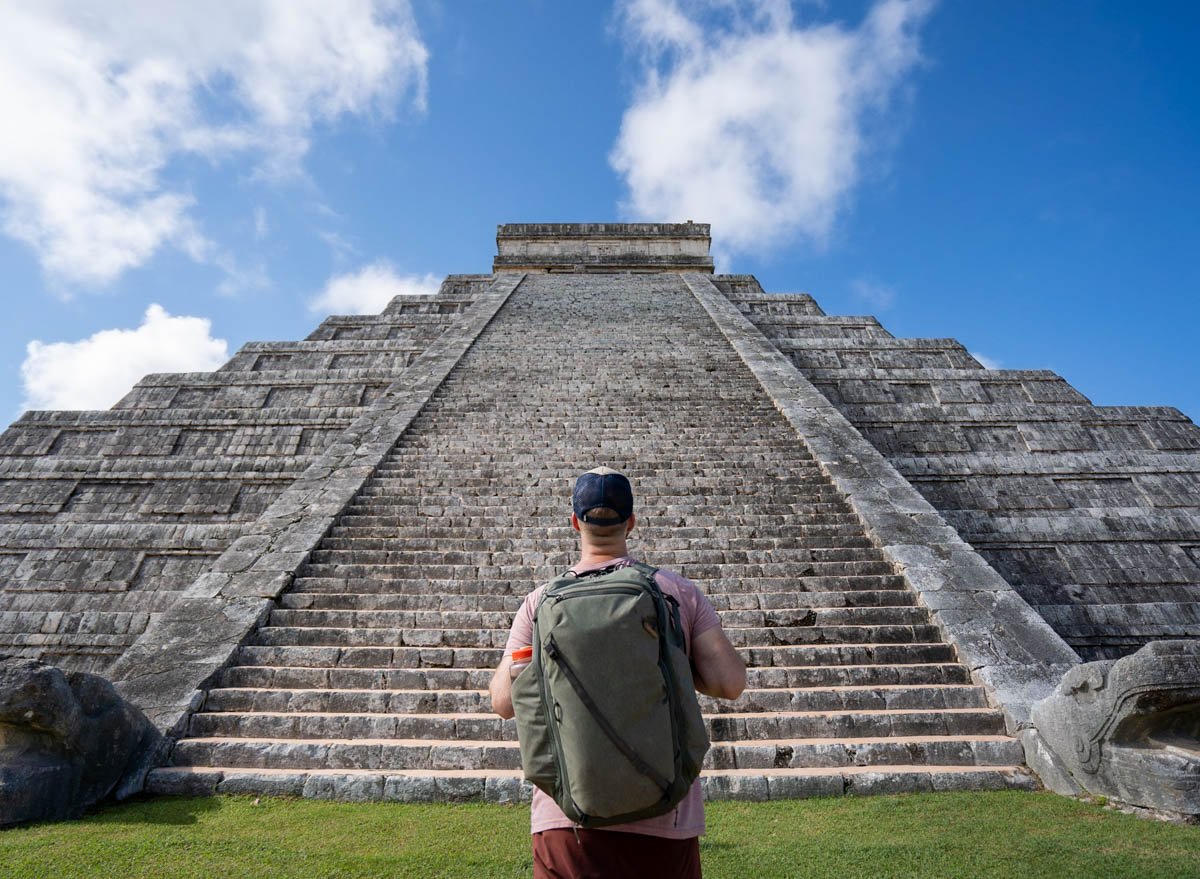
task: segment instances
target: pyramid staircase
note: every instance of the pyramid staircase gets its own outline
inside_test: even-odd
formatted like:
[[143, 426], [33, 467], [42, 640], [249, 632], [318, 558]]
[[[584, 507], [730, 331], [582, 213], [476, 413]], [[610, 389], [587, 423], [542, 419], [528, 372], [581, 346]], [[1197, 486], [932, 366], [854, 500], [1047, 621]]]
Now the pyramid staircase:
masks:
[[724, 275], [712, 282], [768, 340], [1025, 600], [1084, 661], [1121, 658], [1152, 641], [1200, 637], [1200, 429], [1176, 408], [1157, 406], [1097, 406], [1052, 370], [986, 369], [955, 339], [897, 338], [871, 316], [827, 316], [810, 295], [765, 293], [753, 275]]
[[584, 275], [530, 274], [493, 319], [311, 555], [265, 624], [220, 675], [166, 766], [149, 777], [151, 791], [215, 790], [361, 799], [525, 799], [514, 724], [491, 714], [486, 688], [523, 595], [575, 560], [567, 497], [575, 474], [603, 462], [627, 472], [637, 491], [639, 520], [632, 547], [636, 556], [694, 579], [719, 611], [727, 633], [749, 666], [747, 690], [735, 703], [701, 698], [713, 742], [704, 777], [707, 796], [759, 799], [828, 794], [1032, 786], [1019, 745], [906, 585], [867, 536], [863, 526], [677, 274], [615, 276], [602, 285]]

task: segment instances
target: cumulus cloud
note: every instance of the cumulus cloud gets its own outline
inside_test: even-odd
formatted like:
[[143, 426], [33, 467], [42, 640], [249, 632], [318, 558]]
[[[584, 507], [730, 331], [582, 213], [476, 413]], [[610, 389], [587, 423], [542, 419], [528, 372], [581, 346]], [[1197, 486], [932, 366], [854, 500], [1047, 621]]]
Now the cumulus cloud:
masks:
[[1002, 365], [1001, 361], [995, 359], [974, 351], [970, 351], [971, 356], [977, 361], [986, 369], [1000, 369]]
[[83, 0], [0, 0], [0, 115], [6, 132], [0, 140], [0, 222], [5, 233], [33, 248], [47, 274], [71, 285], [103, 285], [144, 262], [166, 244], [178, 247], [197, 260], [211, 260], [214, 250], [191, 213], [196, 201], [185, 183], [172, 180], [173, 162], [190, 155], [216, 161], [238, 151], [251, 150], [261, 169], [271, 174], [294, 173], [307, 150], [312, 127], [347, 114], [389, 114], [404, 94], [416, 110], [424, 109], [427, 51], [420, 39], [407, 0], [246, 0], [214, 6], [182, 0], [138, 0], [105, 6]]
[[309, 302], [310, 311], [322, 313], [361, 314], [378, 314], [396, 296], [415, 296], [436, 294], [440, 286], [440, 280], [432, 274], [418, 275], [401, 275], [387, 262], [381, 261], [366, 266], [356, 272], [339, 275], [330, 278], [323, 291]]
[[676, 0], [623, 0], [620, 17], [629, 45], [643, 57], [642, 81], [626, 114], [609, 160], [629, 188], [624, 212], [649, 221], [712, 221], [717, 250], [765, 249], [802, 236], [818, 247], [827, 240], [871, 149], [871, 126], [882, 121], [898, 88], [920, 60], [918, 33], [932, 0], [879, 0], [855, 29], [840, 24], [798, 25], [787, 0], [700, 0], [685, 7]]
[[22, 408], [49, 409], [107, 409], [123, 396], [147, 373], [211, 371], [228, 360], [227, 341], [211, 337], [211, 321], [204, 318], [189, 316], [171, 316], [159, 304], [151, 304], [146, 311], [141, 325], [135, 329], [106, 329], [78, 342], [45, 343], [39, 340], [29, 342], [21, 371], [25, 397]]

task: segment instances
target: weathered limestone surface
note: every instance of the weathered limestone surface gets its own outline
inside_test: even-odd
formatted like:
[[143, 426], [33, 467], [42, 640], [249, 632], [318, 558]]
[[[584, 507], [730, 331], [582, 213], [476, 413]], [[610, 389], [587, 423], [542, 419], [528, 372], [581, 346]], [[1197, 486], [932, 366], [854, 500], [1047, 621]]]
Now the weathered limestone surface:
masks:
[[43, 657], [65, 668], [100, 668], [176, 742], [171, 765], [150, 774], [151, 790], [257, 792], [366, 799], [525, 799], [512, 727], [489, 713], [485, 689], [521, 595], [569, 562], [572, 543], [564, 508], [572, 476], [600, 462], [624, 468], [639, 485], [638, 553], [700, 582], [750, 666], [750, 689], [736, 704], [703, 703], [714, 746], [704, 780], [709, 796], [745, 798], [1030, 786], [1016, 732], [1050, 787], [1072, 789], [1071, 772], [1029, 713], [1084, 656], [1117, 656], [1156, 638], [1197, 635], [1200, 558], [1200, 447], [1196, 428], [1173, 409], [1095, 407], [1052, 372], [985, 370], [953, 339], [895, 339], [871, 317], [827, 317], [808, 295], [765, 295], [751, 276], [713, 275], [707, 225], [689, 224], [524, 224], [500, 227], [495, 274], [450, 276], [436, 297], [394, 300], [381, 315], [329, 318], [304, 341], [248, 343], [216, 373], [149, 376], [108, 413], [29, 413], [0, 437], [0, 651]]
[[191, 583], [173, 605], [155, 619], [111, 669], [121, 694], [141, 707], [162, 732], [173, 737], [181, 732], [189, 713], [201, 705], [204, 685], [229, 662], [237, 648], [264, 622], [276, 599], [291, 583], [295, 574], [350, 501], [524, 276], [514, 273], [496, 281], [478, 296], [472, 309], [439, 336], [363, 415], [337, 436], [335, 440], [213, 564], [210, 570]]
[[1010, 733], [1027, 722], [1031, 704], [1049, 693], [1066, 670], [1079, 661], [1072, 650], [938, 514], [793, 365], [705, 276], [685, 273], [684, 281], [767, 391], [781, 413], [799, 433], [822, 468], [845, 495], [876, 544], [905, 577], [976, 679], [987, 685], [1005, 711]]
[[748, 692], [734, 704], [703, 700], [713, 746], [704, 780], [709, 796], [755, 799], [894, 791], [1027, 787], [1033, 783], [1004, 719], [868, 533], [862, 522], [677, 272], [653, 274], [531, 273], [505, 303], [305, 562], [267, 620], [214, 681], [173, 752], [173, 765], [151, 775], [156, 791], [283, 791], [306, 796], [383, 799], [526, 799], [513, 724], [491, 715], [485, 689], [522, 596], [573, 559], [568, 500], [573, 476], [601, 462], [622, 468], [637, 484], [640, 523], [634, 539], [638, 555], [698, 580], [721, 615], [733, 643], [751, 664]]
[[1083, 791], [1154, 809], [1192, 816], [1200, 815], [1200, 641], [1157, 641], [1122, 659], [1085, 663], [1069, 671], [1053, 694], [1035, 705], [1032, 714], [1034, 728], [1025, 735], [1030, 762], [1048, 786], [1068, 795]]
[[28, 412], [0, 436], [0, 652], [45, 659], [62, 667], [106, 672], [156, 617], [166, 611], [345, 429], [383, 397], [392, 383], [466, 310], [490, 281], [490, 276], [449, 276], [438, 295], [424, 299], [398, 298], [380, 316], [327, 318], [305, 342], [248, 343], [217, 373], [149, 375], [108, 412]]
[[65, 672], [35, 660], [11, 658], [0, 659], [0, 826], [32, 821], [77, 817], [87, 809], [112, 794], [119, 799], [141, 790], [147, 772], [161, 759], [163, 739], [137, 708], [122, 699], [105, 679], [84, 672]]
[[953, 339], [895, 339], [872, 317], [826, 317], [810, 296], [767, 296], [750, 276], [717, 276], [713, 281], [818, 389], [1084, 659], [1116, 658], [1156, 639], [1200, 638], [1200, 430], [1177, 410], [1163, 407], [1096, 407], [1058, 375], [1044, 370], [986, 370]]

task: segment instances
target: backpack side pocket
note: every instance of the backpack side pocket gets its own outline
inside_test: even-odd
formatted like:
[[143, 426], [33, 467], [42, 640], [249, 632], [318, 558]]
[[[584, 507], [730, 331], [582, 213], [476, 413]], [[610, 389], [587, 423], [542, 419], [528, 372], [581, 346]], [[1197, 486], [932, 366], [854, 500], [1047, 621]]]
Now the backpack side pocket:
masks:
[[536, 660], [512, 682], [512, 701], [516, 719], [522, 766], [527, 780], [551, 796], [555, 796], [558, 779], [558, 769], [554, 744], [548, 718], [543, 704], [540, 682], [541, 671]]

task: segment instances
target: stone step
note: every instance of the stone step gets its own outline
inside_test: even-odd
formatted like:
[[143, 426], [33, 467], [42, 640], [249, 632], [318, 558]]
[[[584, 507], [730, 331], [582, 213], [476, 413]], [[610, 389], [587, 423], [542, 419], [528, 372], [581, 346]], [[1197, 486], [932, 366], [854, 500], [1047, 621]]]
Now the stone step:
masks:
[[[389, 647], [273, 646], [248, 645], [239, 649], [237, 664], [293, 666], [330, 669], [361, 668], [420, 669], [429, 668], [494, 669], [502, 657], [502, 648]], [[942, 643], [899, 643], [895, 644], [818, 644], [794, 646], [741, 648], [738, 652], [754, 667], [898, 664], [952, 662], [954, 657], [952, 648]]]
[[[557, 412], [540, 412], [550, 417], [538, 421], [529, 419], [529, 410], [540, 403], [528, 393], [521, 395], [520, 381], [546, 379], [546, 375], [523, 375], [500, 390], [507, 396], [523, 400], [524, 405], [513, 406], [496, 395], [480, 395], [460, 406], [446, 405], [446, 394], [413, 421], [414, 436], [406, 444], [408, 449], [429, 450], [451, 455], [476, 449], [497, 454], [529, 448], [532, 434], [558, 431], [568, 434], [578, 431], [587, 432], [587, 446], [617, 444], [640, 432], [653, 457], [677, 455], [681, 438], [687, 438], [689, 450], [695, 450], [698, 465], [719, 457], [712, 452], [729, 451], [730, 437], [716, 434], [702, 422], [713, 420], [713, 410], [719, 407], [723, 431], [736, 435], [745, 450], [785, 450], [798, 444], [774, 428], [772, 414], [765, 408], [729, 406], [710, 400], [690, 400], [686, 398], [614, 397], [601, 406], [588, 406], [585, 415], [564, 408]], [[637, 422], [642, 415], [659, 416], [669, 413], [672, 418], [670, 437], [665, 430], [651, 433], [640, 430]], [[482, 408], [493, 410], [480, 417], [474, 410]], [[622, 404], [641, 412], [621, 412]], [[444, 438], [447, 442], [435, 445], [428, 439]]]
[[[234, 665], [224, 670], [219, 677], [219, 686], [227, 688], [340, 689], [487, 689], [493, 668], [464, 669], [448, 668], [373, 668]], [[817, 666], [751, 668], [747, 670], [747, 685], [752, 688], [785, 687], [930, 685], [968, 684], [969, 676], [965, 668], [957, 663], [914, 663], [910, 664]]]
[[[453, 457], [417, 453], [411, 448], [399, 447], [395, 461], [386, 461], [374, 470], [368, 486], [387, 486], [396, 494], [412, 494], [427, 490], [454, 492], [461, 490], [477, 491], [510, 496], [516, 493], [557, 498], [570, 509], [563, 492], [577, 475], [574, 464], [569, 467], [530, 459], [527, 465], [522, 465], [518, 452], [510, 451], [494, 466], [484, 469], [475, 455], [466, 453]], [[726, 453], [725, 460], [698, 461], [685, 466], [661, 458], [647, 461], [645, 467], [627, 466], [622, 469], [643, 491], [638, 495], [654, 506], [659, 495], [683, 496], [689, 490], [702, 495], [754, 494], [783, 487], [792, 492], [814, 492], [836, 498], [845, 498], [814, 461], [795, 459], [782, 466], [779, 461], [740, 461]]]
[[[447, 416], [447, 444], [418, 450], [404, 442], [374, 469], [375, 477], [422, 480], [442, 474], [459, 474], [486, 482], [517, 482], [547, 488], [562, 488], [578, 475], [579, 458], [565, 449], [561, 453], [545, 448], [531, 450], [526, 444], [508, 449], [503, 456], [456, 451], [448, 443], [455, 441], [455, 420]], [[745, 459], [729, 454], [707, 459], [695, 455], [693, 449], [675, 449], [652, 458], [638, 454], [634, 459], [626, 454], [622, 470], [631, 480], [661, 484], [670, 478], [726, 480], [724, 484], [734, 484], [734, 480], [755, 483], [754, 473], [770, 479], [829, 480], [801, 443], [793, 443], [794, 455], [787, 459], [771, 459], [752, 469], [748, 468]], [[426, 411], [432, 411], [445, 402], [435, 397]], [[771, 416], [774, 406], [763, 408], [764, 414]], [[411, 467], [412, 462], [424, 465], [420, 470]]]
[[[537, 384], [546, 380], [572, 382], [569, 368], [549, 374], [544, 363], [531, 370], [527, 363], [492, 363], [482, 369], [494, 384], [483, 389], [462, 372], [448, 376], [438, 394], [413, 422], [420, 432], [406, 447], [412, 449], [432, 448], [437, 455], [452, 455], [488, 437], [456, 429], [460, 424], [489, 426], [499, 441], [488, 448], [505, 449], [504, 441], [524, 443], [514, 447], [530, 464], [529, 449], [538, 447], [529, 439], [561, 439], [551, 433], [564, 427], [588, 431], [587, 446], [597, 438], [607, 440], [639, 434], [661, 451], [663, 460], [672, 461], [700, 446], [729, 446], [732, 440], [728, 425], [746, 425], [745, 437], [763, 444], [798, 444], [777, 427], [782, 421], [772, 409], [770, 399], [753, 385], [748, 374], [704, 388], [689, 387], [670, 394], [651, 384], [624, 388], [605, 386], [606, 398], [589, 400], [589, 406], [580, 406], [568, 396], [554, 396], [560, 389]], [[549, 445], [554, 454], [546, 456], [549, 466], [557, 468], [576, 459], [569, 444]], [[422, 446], [414, 441], [422, 436], [449, 435], [458, 442], [450, 446]], [[681, 416], [669, 425], [646, 426], [646, 417], [668, 412]], [[683, 373], [680, 358], [659, 358], [657, 365]], [[679, 434], [687, 434], [697, 445], [678, 444]], [[714, 409], [730, 420], [715, 426]], [[492, 464], [492, 458], [482, 458], [479, 463]], [[743, 400], [730, 399], [730, 395], [742, 395]], [[709, 459], [696, 455], [698, 463]], [[744, 436], [733, 434], [739, 442]]]
[[723, 625], [729, 628], [759, 628], [782, 627], [790, 628], [808, 626], [857, 626], [928, 625], [930, 620], [928, 609], [922, 607], [888, 605], [882, 606], [836, 607], [781, 607], [762, 610], [730, 610], [722, 608], [717, 610]]
[[[824, 503], [845, 502], [845, 495], [822, 473], [814, 467], [799, 474], [775, 475], [758, 472], [744, 466], [721, 474], [710, 473], [707, 469], [701, 474], [660, 469], [653, 477], [640, 477], [632, 473], [628, 475], [638, 483], [640, 502], [652, 508], [693, 498], [753, 499], [758, 498], [785, 499], [792, 503], [797, 496]], [[502, 505], [502, 499], [540, 495], [563, 504], [562, 489], [576, 474], [550, 476], [546, 471], [514, 477], [510, 472], [474, 476], [471, 470], [432, 463], [420, 470], [410, 469], [417, 461], [409, 461], [404, 469], [389, 472], [377, 470], [360, 492], [359, 497], [408, 498], [434, 496], [481, 499], [493, 506]]]
[[[569, 513], [561, 510], [535, 516], [512, 512], [491, 517], [476, 516], [475, 511], [432, 505], [401, 515], [374, 513], [359, 507], [348, 507], [338, 518], [338, 525], [374, 527], [401, 537], [522, 532], [527, 536], [543, 535], [571, 542], [568, 530]], [[654, 521], [648, 516], [643, 519], [642, 540], [651, 527], [677, 538], [684, 529], [705, 529], [694, 533], [700, 536], [716, 533], [718, 537], [732, 538], [741, 533], [792, 538], [809, 547], [809, 537], [857, 538], [858, 542], [846, 544], [841, 541], [814, 545], [835, 547], [872, 545], [864, 538], [862, 524], [849, 514], [842, 516], [840, 522], [824, 523], [810, 521], [800, 513], [777, 514], [733, 513], [718, 516], [709, 511], [667, 510]]]
[[[669, 396], [635, 392], [622, 399], [617, 391], [602, 406], [571, 409], [569, 400], [559, 403], [558, 411], [548, 411], [526, 382], [546, 378], [544, 371], [493, 370], [498, 386], [455, 404], [446, 392], [414, 419], [414, 434], [408, 448], [436, 448], [442, 453], [452, 453], [467, 448], [485, 448], [500, 452], [507, 448], [528, 448], [531, 432], [578, 429], [589, 432], [588, 443], [625, 440], [636, 431], [645, 434], [649, 447], [678, 453], [678, 438], [681, 433], [694, 441], [688, 448], [728, 449], [731, 433], [746, 445], [788, 447], [798, 443], [775, 429], [766, 405], [737, 406], [686, 395]], [[669, 409], [675, 419], [668, 430], [649, 432], [638, 430], [641, 415]], [[434, 438], [447, 434], [459, 442], [451, 446], [419, 443], [422, 438]], [[722, 433], [712, 431], [713, 411], [719, 405]], [[542, 404], [538, 417], [530, 418], [530, 410]], [[492, 435], [479, 435], [477, 427], [490, 428]], [[452, 379], [443, 388], [448, 391], [456, 390]], [[597, 417], [597, 411], [614, 416], [607, 418]]]
[[[521, 594], [495, 594], [455, 595], [424, 592], [410, 593], [331, 593], [290, 591], [279, 597], [279, 608], [291, 610], [372, 611], [429, 611], [475, 613], [516, 613], [525, 597]], [[860, 591], [825, 592], [778, 592], [759, 594], [707, 595], [709, 601], [718, 612], [733, 611], [773, 611], [803, 608], [895, 608], [916, 606], [915, 594], [906, 590]]]
[[[434, 742], [418, 739], [346, 739], [324, 740], [286, 739], [277, 740], [213, 737], [181, 739], [172, 753], [173, 766], [258, 768], [282, 770], [359, 769], [390, 771], [499, 769], [519, 771], [522, 763], [516, 742], [474, 741]], [[793, 769], [940, 765], [961, 766], [1013, 766], [1023, 761], [1023, 751], [1017, 740], [1004, 736], [972, 736], [950, 737], [913, 736], [888, 739], [855, 737], [843, 740], [817, 739], [790, 739], [748, 742], [714, 742], [704, 762], [705, 770], [738, 769]]]
[[[847, 522], [852, 513], [844, 500], [837, 497], [829, 498], [810, 492], [792, 491], [780, 492], [780, 497], [744, 495], [718, 500], [699, 495], [661, 496], [648, 500], [639, 495], [639, 506], [646, 514], [647, 521], [653, 522], [656, 511], [676, 513], [687, 510], [706, 510], [711, 515], [773, 515], [802, 517], [804, 522]], [[500, 515], [527, 514], [530, 518], [570, 516], [560, 497], [531, 498], [527, 495], [506, 496], [493, 490], [487, 495], [473, 496], [466, 493], [440, 494], [417, 492], [401, 495], [392, 494], [372, 495], [361, 491], [345, 509], [349, 512], [369, 512], [382, 515], [411, 515], [420, 508], [438, 507], [467, 509], [474, 515]]]
[[[299, 770], [241, 769], [226, 767], [165, 767], [150, 772], [145, 790], [162, 795], [256, 794], [354, 801], [439, 802], [480, 801], [507, 804], [529, 801], [532, 789], [517, 770], [415, 770], [388, 772], [377, 770]], [[882, 768], [876, 766], [786, 769], [710, 770], [700, 777], [706, 800], [762, 801], [827, 796], [885, 794], [966, 790], [1037, 789], [1036, 780], [1021, 766], [903, 766], [897, 765]]]
[[[311, 626], [289, 627], [272, 625], [261, 628], [256, 635], [256, 643], [265, 646], [399, 647], [502, 648], [509, 634], [508, 626], [489, 629], [465, 628], [348, 628]], [[939, 633], [934, 625], [834, 625], [780, 626], [726, 629], [726, 635], [735, 647], [755, 647], [810, 644], [926, 643], [937, 640]]]
[[359, 628], [266, 626], [259, 630], [255, 639], [256, 644], [271, 646], [337, 646], [350, 648], [361, 647], [447, 647], [496, 648], [503, 647], [508, 635], [508, 628], [483, 629], [401, 628]]
[[[525, 595], [531, 590], [530, 569], [525, 569], [523, 578], [510, 578], [476, 576], [464, 579], [450, 579], [430, 575], [419, 578], [389, 578], [358, 575], [344, 566], [335, 567], [331, 570], [305, 566], [291, 587], [294, 593], [312, 592], [384, 594], [434, 592], [471, 595]], [[832, 576], [800, 577], [796, 576], [724, 578], [697, 566], [698, 570], [679, 571], [697, 581], [708, 595], [809, 591], [814, 592], [908, 590], [903, 577], [898, 575]]]
[[224, 688], [349, 689], [487, 689], [494, 668], [426, 668], [321, 667], [278, 665], [233, 665], [223, 670], [217, 677], [218, 686]]
[[[428, 518], [454, 516], [464, 529], [480, 533], [491, 531], [500, 534], [523, 527], [556, 526], [563, 532], [570, 513], [561, 509], [561, 503], [539, 506], [516, 503], [498, 507], [494, 515], [489, 515], [485, 508], [454, 502], [423, 501], [409, 505], [355, 500], [346, 505], [340, 522], [351, 516], [395, 520], [397, 525], [416, 525]], [[654, 527], [656, 520], [685, 520], [696, 524], [709, 521], [713, 524], [767, 525], [789, 519], [798, 533], [815, 532], [819, 529], [849, 526], [861, 533], [862, 526], [855, 513], [844, 511], [811, 511], [807, 504], [772, 505], [764, 504], [716, 506], [696, 503], [669, 507], [656, 514], [652, 511], [644, 513], [643, 521]]]
[[[308, 739], [345, 738], [423, 738], [443, 740], [516, 740], [515, 722], [502, 720], [492, 713], [422, 714], [259, 712], [220, 713], [196, 712], [190, 720], [189, 737], [303, 738]], [[783, 713], [771, 712], [722, 714], [705, 718], [711, 740], [739, 741], [788, 738], [822, 738], [855, 736], [888, 737], [911, 735], [991, 735], [1004, 733], [1003, 715], [993, 709], [967, 708], [960, 709], [840, 711]]]
[[[721, 542], [736, 543], [746, 537], [788, 541], [789, 545], [813, 552], [856, 550], [879, 552], [859, 528], [839, 526], [815, 531], [796, 524], [744, 525], [735, 523], [705, 524], [693, 520], [691, 524], [681, 523], [664, 531], [664, 540], [674, 541]], [[465, 540], [480, 534], [501, 534], [496, 528], [469, 528], [447, 523], [454, 520], [431, 518], [414, 525], [395, 517], [377, 517], [343, 514], [329, 533], [331, 537], [354, 539], [358, 537], [436, 542]], [[519, 533], [522, 539], [548, 541], [569, 551], [574, 545], [565, 529], [566, 518], [553, 524], [532, 527], [526, 522], [520, 529], [513, 527], [509, 533]]]
[[[678, 419], [678, 430], [671, 440], [660, 440], [639, 436], [638, 451], [640, 461], [668, 460], [684, 445], [693, 453], [700, 468], [712, 460], [735, 460], [748, 465], [761, 464], [769, 466], [787, 458], [806, 454], [797, 440], [766, 435], [749, 420], [734, 418], [730, 413], [720, 412], [715, 415], [727, 422], [722, 426], [731, 433], [740, 433], [736, 457], [731, 455], [730, 440], [711, 440], [697, 434], [686, 417]], [[411, 437], [405, 437], [405, 452], [415, 460], [426, 458], [430, 453], [448, 454], [461, 460], [502, 461], [517, 467], [524, 465], [537, 473], [542, 469], [539, 462], [514, 456], [513, 451], [528, 447], [529, 439], [519, 434], [521, 425], [485, 423], [473, 428], [463, 421], [454, 432], [423, 429], [416, 424]], [[636, 428], [626, 423], [598, 429], [595, 425], [607, 417], [615, 421], [619, 416], [611, 409], [597, 411], [591, 424], [561, 420], [551, 428], [562, 436], [573, 431], [588, 435], [586, 444], [580, 442], [572, 457], [579, 461], [592, 460], [619, 461], [629, 454], [631, 435], [636, 435]], [[664, 407], [645, 411], [648, 417], [676, 419], [678, 413]], [[449, 421], [459, 421], [459, 413], [445, 413]]]
[[[402, 576], [415, 574], [446, 579], [463, 579], [473, 576], [528, 577], [531, 567], [545, 563], [545, 554], [502, 551], [487, 553], [376, 551], [319, 549], [313, 551], [305, 567], [306, 571], [323, 572], [329, 567], [361, 573], [368, 577], [384, 577], [394, 574]], [[671, 570], [699, 566], [719, 566], [722, 577], [841, 576], [889, 575], [895, 573], [894, 565], [882, 560], [856, 561], [817, 561], [806, 558], [803, 550], [756, 554], [719, 551], [686, 552], [656, 550], [656, 563]]]
[[[565, 534], [561, 533], [555, 538], [516, 537], [511, 534], [490, 539], [461, 535], [447, 535], [432, 540], [427, 537], [398, 538], [393, 534], [382, 530], [376, 534], [365, 533], [368, 529], [335, 528], [332, 533], [338, 535], [325, 537], [320, 544], [321, 551], [344, 550], [358, 552], [416, 552], [436, 550], [439, 555], [450, 553], [485, 553], [504, 552], [549, 554], [563, 550]], [[727, 558], [735, 554], [743, 554], [746, 560], [763, 562], [782, 552], [802, 554], [803, 560], [811, 562], [877, 562], [882, 560], [882, 554], [875, 548], [813, 548], [791, 539], [745, 537], [734, 539], [705, 538], [702, 542], [694, 538], [674, 538], [663, 536], [654, 538], [655, 553], [695, 551], [702, 546], [705, 551], [724, 553]], [[655, 561], [662, 566], [668, 565], [656, 556]]]
[[[483, 612], [432, 610], [378, 610], [278, 609], [271, 613], [268, 625], [275, 627], [395, 628], [500, 629], [507, 631], [512, 624], [513, 612]], [[886, 606], [851, 608], [780, 608], [769, 610], [718, 610], [722, 623], [726, 628], [746, 628], [845, 625], [905, 625], [928, 624], [929, 618], [927, 609], [913, 606]]]
[[204, 704], [205, 712], [318, 712], [444, 714], [471, 713], [485, 713], [491, 710], [490, 699], [485, 689], [449, 689], [441, 690], [419, 689], [274, 689], [252, 688], [214, 688], [208, 692]]
[[[316, 712], [444, 714], [486, 712], [490, 710], [490, 698], [485, 690], [375, 689], [304, 689], [216, 688], [209, 691], [204, 704], [205, 712]], [[747, 689], [739, 699], [732, 702], [701, 697], [702, 709], [710, 714], [777, 711], [781, 712], [892, 709], [986, 708], [986, 699], [981, 688], [968, 685], [833, 687]]]
[[[743, 503], [749, 500], [767, 499], [789, 503], [798, 495], [817, 502], [845, 502], [845, 496], [818, 470], [797, 478], [761, 477], [745, 467], [735, 475], [714, 476], [661, 472], [653, 478], [638, 479], [640, 501], [655, 507], [677, 502], [706, 501], [717, 503]], [[512, 501], [514, 491], [521, 490], [520, 498], [543, 494], [562, 505], [561, 486], [573, 476], [550, 477], [543, 473], [531, 478], [523, 477], [519, 481], [502, 476], [472, 477], [448, 468], [434, 470], [399, 471], [402, 475], [389, 475], [378, 470], [357, 494], [357, 498], [379, 498], [398, 503], [410, 503], [419, 498], [452, 500], [470, 498], [490, 506], [504, 506]]]

